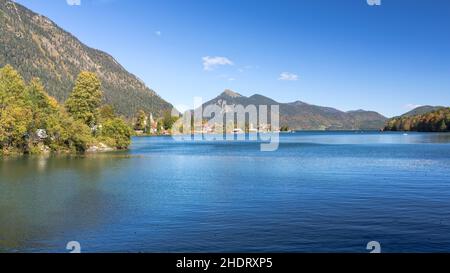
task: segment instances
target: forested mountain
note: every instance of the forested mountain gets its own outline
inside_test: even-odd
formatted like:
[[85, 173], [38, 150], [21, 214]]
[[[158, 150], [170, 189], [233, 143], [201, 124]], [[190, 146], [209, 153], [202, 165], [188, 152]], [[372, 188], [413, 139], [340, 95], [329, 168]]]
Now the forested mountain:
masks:
[[384, 123], [387, 119], [387, 118], [377, 112], [373, 111], [358, 110], [354, 111], [349, 111], [347, 112], [353, 120], [353, 123], [356, 128], [363, 128], [378, 129], [382, 128]]
[[300, 101], [289, 103], [280, 103], [270, 98], [258, 94], [250, 97], [247, 97], [230, 90], [226, 90], [217, 97], [207, 102], [203, 106], [204, 108], [213, 104], [221, 106], [225, 110], [227, 106], [234, 105], [242, 105], [244, 106], [253, 105], [257, 106], [262, 105], [280, 105], [280, 126], [287, 125], [290, 129], [297, 130], [378, 130], [382, 129], [387, 118], [375, 112], [361, 110], [355, 111], [345, 112], [332, 108], [313, 105]]
[[412, 115], [409, 114], [394, 118], [390, 119], [387, 123], [385, 127], [385, 131], [408, 131], [431, 132], [446, 132], [450, 131], [450, 108], [441, 107], [437, 107], [437, 110], [426, 112], [422, 114]]
[[410, 117], [418, 115], [426, 114], [434, 111], [439, 110], [446, 107], [440, 106], [420, 106], [402, 115], [402, 117]]
[[73, 88], [76, 77], [82, 71], [90, 71], [96, 73], [101, 81], [104, 93], [104, 99], [106, 103], [113, 105], [118, 113], [130, 117], [140, 109], [150, 112], [157, 116], [162, 116], [163, 112], [172, 109], [172, 105], [166, 102], [134, 75], [128, 72], [111, 56], [104, 52], [86, 46], [75, 37], [62, 29], [46, 17], [39, 15], [20, 5], [9, 0], [0, 0], [0, 68], [10, 63], [28, 82], [34, 77], [40, 78], [49, 94], [61, 102], [65, 101]]

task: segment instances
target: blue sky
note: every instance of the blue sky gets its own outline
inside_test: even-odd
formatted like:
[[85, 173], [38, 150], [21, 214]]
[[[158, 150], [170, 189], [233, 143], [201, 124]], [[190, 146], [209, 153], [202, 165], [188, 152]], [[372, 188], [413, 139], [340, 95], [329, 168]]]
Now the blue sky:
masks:
[[[180, 108], [192, 106], [194, 95], [208, 100], [216, 96], [225, 89], [231, 89], [244, 95], [263, 94], [284, 103], [299, 100], [314, 104], [334, 107], [343, 110], [367, 109], [377, 111], [387, 116], [394, 116], [405, 112], [418, 105], [450, 105], [450, 0], [381, 0], [381, 6], [369, 6], [365, 0], [129, 0], [17, 0], [27, 7], [46, 16], [90, 46], [110, 53], [128, 70], [136, 75], [165, 99]], [[80, 1], [80, 5], [67, 4]]]

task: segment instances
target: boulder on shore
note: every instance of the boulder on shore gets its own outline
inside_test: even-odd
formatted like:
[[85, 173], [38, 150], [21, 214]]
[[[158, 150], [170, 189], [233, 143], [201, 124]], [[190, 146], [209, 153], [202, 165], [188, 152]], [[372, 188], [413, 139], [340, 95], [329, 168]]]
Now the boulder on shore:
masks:
[[110, 147], [103, 143], [98, 143], [98, 144], [91, 146], [90, 146], [86, 152], [91, 153], [101, 152], [105, 152], [114, 151], [115, 149]]

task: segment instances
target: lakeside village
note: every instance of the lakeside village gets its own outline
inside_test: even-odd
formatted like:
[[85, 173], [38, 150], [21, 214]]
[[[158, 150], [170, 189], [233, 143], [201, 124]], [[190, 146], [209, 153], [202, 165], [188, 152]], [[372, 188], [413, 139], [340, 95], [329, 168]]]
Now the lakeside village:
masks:
[[[135, 136], [143, 136], [174, 135], [184, 134], [188, 133], [183, 128], [187, 127], [183, 122], [183, 118], [178, 116], [172, 116], [171, 113], [165, 113], [163, 117], [157, 120], [152, 113], [147, 114], [144, 110], [139, 110], [133, 120], [133, 127]], [[204, 118], [201, 122], [197, 122], [194, 127], [194, 122], [191, 118], [190, 130], [191, 134], [220, 134], [225, 133], [229, 134], [260, 133], [266, 133], [273, 132], [277, 133], [282, 132], [292, 132], [288, 126], [284, 125], [273, 130], [271, 124], [264, 124], [256, 126], [252, 123], [247, 122], [243, 123], [229, 122], [226, 126], [222, 123], [212, 122]]]

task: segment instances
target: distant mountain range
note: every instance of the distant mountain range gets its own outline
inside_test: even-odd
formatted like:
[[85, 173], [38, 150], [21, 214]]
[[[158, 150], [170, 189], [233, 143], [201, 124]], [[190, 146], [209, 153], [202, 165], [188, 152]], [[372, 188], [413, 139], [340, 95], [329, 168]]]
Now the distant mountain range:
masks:
[[378, 130], [384, 127], [387, 118], [377, 112], [361, 110], [345, 112], [332, 108], [313, 105], [300, 101], [289, 103], [280, 103], [270, 98], [256, 94], [250, 97], [247, 97], [230, 90], [226, 90], [215, 98], [203, 104], [204, 108], [210, 105], [217, 105], [225, 109], [227, 105], [241, 105], [245, 107], [249, 105], [280, 105], [280, 126], [287, 125], [290, 129], [297, 130]]
[[165, 110], [172, 110], [172, 105], [164, 100], [135, 76], [127, 71], [111, 56], [104, 52], [89, 47], [80, 42], [77, 38], [62, 29], [49, 19], [33, 12], [17, 3], [9, 0], [0, 0], [0, 66], [10, 64], [16, 69], [28, 80], [34, 77], [39, 77], [45, 85], [49, 94], [61, 102], [67, 98], [74, 84], [75, 79], [79, 72], [84, 70], [97, 73], [102, 82], [106, 102], [112, 104], [119, 113], [129, 117], [135, 114], [140, 109], [150, 112], [157, 116], [161, 116]]

